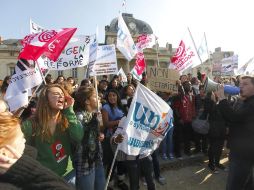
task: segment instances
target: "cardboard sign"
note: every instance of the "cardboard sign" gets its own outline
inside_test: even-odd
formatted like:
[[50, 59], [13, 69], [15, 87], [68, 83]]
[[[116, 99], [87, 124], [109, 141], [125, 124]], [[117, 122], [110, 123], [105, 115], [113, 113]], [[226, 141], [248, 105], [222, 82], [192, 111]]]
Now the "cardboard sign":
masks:
[[148, 85], [150, 88], [152, 90], [164, 92], [172, 92], [176, 93], [178, 92], [178, 88], [176, 84], [176, 81], [179, 79], [180, 75], [178, 71], [173, 69], [163, 68], [148, 66], [147, 67], [147, 73], [148, 81]]

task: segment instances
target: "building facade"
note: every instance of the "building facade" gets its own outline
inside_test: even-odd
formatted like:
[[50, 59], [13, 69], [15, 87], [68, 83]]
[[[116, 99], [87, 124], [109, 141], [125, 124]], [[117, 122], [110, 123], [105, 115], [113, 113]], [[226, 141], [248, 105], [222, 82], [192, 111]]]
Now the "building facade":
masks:
[[[21, 49], [20, 39], [13, 39], [3, 40], [2, 41], [0, 37], [0, 79], [3, 79], [5, 76], [10, 75], [14, 72], [15, 65], [17, 61], [18, 54]], [[160, 47], [156, 43], [153, 48], [144, 49], [144, 53], [146, 64], [150, 66], [160, 65], [160, 67], [167, 67], [169, 60], [172, 55], [172, 45], [167, 43], [166, 47]], [[153, 31], [150, 25], [143, 21], [134, 18], [132, 14], [123, 13], [123, 17], [133, 37], [135, 42], [139, 35], [144, 33], [149, 34], [153, 34]], [[105, 26], [105, 42], [99, 45], [116, 44], [117, 38], [117, 34], [118, 18], [114, 18], [109, 25]], [[59, 71], [49, 71], [55, 79], [59, 75], [63, 75], [66, 77], [72, 76], [79, 82], [84, 79], [86, 71], [86, 67], [78, 68], [69, 70]], [[126, 74], [132, 69], [135, 64], [135, 58], [128, 62], [118, 49], [116, 47], [117, 62], [119, 70], [122, 67]]]
[[[2, 40], [0, 36], [0, 79], [4, 79], [4, 77], [13, 73], [19, 52], [21, 49], [20, 39], [14, 39]], [[164, 68], [168, 67], [169, 61], [176, 49], [172, 49], [172, 44], [167, 43], [165, 47], [160, 47], [158, 43], [151, 48], [148, 48], [144, 50], [145, 61], [148, 66], [159, 66]], [[135, 42], [140, 34], [153, 34], [152, 28], [149, 24], [144, 21], [134, 18], [132, 14], [123, 13], [123, 18]], [[233, 52], [222, 52], [220, 48], [216, 48], [214, 53], [211, 55], [211, 59], [208, 60], [203, 64], [199, 66], [191, 71], [186, 71], [192, 73], [194, 77], [198, 71], [204, 72], [208, 74], [208, 76], [212, 75], [212, 64], [218, 60], [220, 60], [226, 56], [230, 56], [234, 54]], [[104, 43], [99, 44], [101, 45], [116, 44], [117, 40], [117, 36], [118, 18], [116, 17], [111, 21], [109, 25], [105, 26], [105, 39]], [[58, 75], [64, 75], [66, 78], [71, 76], [71, 77], [75, 78], [78, 83], [85, 78], [86, 66], [84, 67], [61, 71], [49, 71], [55, 80]], [[122, 67], [126, 74], [131, 71], [135, 64], [136, 58], [133, 59], [129, 62], [116, 47], [117, 62], [119, 70]]]

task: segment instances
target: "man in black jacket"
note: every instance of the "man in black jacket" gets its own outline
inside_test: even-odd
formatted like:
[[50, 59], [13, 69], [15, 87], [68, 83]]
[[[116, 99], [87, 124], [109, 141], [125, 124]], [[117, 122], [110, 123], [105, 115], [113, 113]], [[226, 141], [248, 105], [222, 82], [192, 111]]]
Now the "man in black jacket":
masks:
[[243, 104], [239, 109], [235, 110], [229, 105], [224, 95], [224, 89], [223, 85], [220, 85], [217, 94], [220, 100], [219, 107], [223, 116], [230, 124], [230, 131], [231, 135], [229, 141], [230, 154], [229, 157], [229, 172], [227, 182], [227, 190], [253, 189], [252, 182], [252, 168], [254, 164], [254, 77], [248, 76], [242, 76], [240, 83], [240, 93], [244, 100]]

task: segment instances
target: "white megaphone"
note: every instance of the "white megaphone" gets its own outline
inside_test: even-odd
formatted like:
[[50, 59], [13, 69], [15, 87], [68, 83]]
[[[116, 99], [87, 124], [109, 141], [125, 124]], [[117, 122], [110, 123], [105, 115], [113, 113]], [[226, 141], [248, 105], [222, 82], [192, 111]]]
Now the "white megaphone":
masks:
[[[207, 77], [204, 83], [204, 89], [206, 93], [208, 92], [217, 91], [218, 89], [218, 87], [219, 83], [217, 83], [209, 78]], [[235, 86], [229, 85], [224, 85], [224, 93], [227, 94], [232, 95], [236, 95], [240, 93], [240, 88]]]

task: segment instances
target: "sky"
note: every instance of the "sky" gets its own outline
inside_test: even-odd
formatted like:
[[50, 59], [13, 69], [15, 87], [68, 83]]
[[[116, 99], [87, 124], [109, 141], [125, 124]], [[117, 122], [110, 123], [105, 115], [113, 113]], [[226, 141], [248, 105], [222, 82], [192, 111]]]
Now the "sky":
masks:
[[239, 55], [239, 64], [242, 65], [254, 56], [253, 46], [254, 44], [254, 29], [252, 21], [254, 17], [253, 6], [252, 0], [155, 0], [126, 0], [126, 6], [122, 7], [123, 0], [23, 0], [2, 0], [0, 5], [1, 9], [0, 14], [0, 35], [3, 39], [16, 38], [22, 38], [29, 33], [29, 22], [30, 18], [39, 25], [48, 29], [56, 29], [66, 27], [78, 27], [76, 34], [94, 34], [98, 25], [99, 28], [99, 42], [103, 43], [105, 39], [104, 27], [110, 24], [113, 18], [117, 17], [120, 11], [133, 14], [134, 18], [147, 22], [152, 28], [154, 33], [158, 38], [160, 46], [165, 47], [167, 42], [173, 45], [173, 48], [177, 48], [181, 39], [189, 27], [196, 45], [198, 47], [205, 31], [209, 51], [214, 52], [215, 47], [221, 47], [222, 51], [233, 51]]

